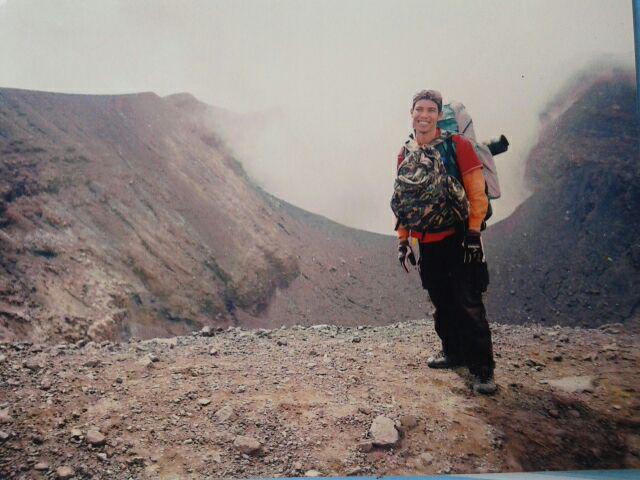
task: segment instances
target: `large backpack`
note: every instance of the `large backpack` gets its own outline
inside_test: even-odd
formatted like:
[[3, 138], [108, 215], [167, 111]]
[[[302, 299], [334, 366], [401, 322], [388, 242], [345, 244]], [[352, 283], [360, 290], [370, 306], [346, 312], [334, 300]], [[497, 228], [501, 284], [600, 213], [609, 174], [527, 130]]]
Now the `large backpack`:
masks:
[[487, 195], [490, 200], [500, 198], [501, 194], [497, 171], [493, 156], [488, 146], [477, 141], [473, 125], [473, 121], [462, 103], [453, 101], [444, 105], [442, 109], [443, 117], [438, 122], [438, 127], [442, 130], [463, 135], [471, 142], [478, 157], [482, 163], [484, 176], [487, 189]]
[[447, 171], [438, 147], [442, 143], [447, 142], [451, 143], [451, 134], [444, 132], [441, 136], [428, 145], [420, 147], [412, 137], [403, 147], [404, 159], [398, 167], [391, 207], [400, 225], [417, 232], [440, 232], [465, 223], [469, 213], [469, 203], [462, 185], [456, 178]]

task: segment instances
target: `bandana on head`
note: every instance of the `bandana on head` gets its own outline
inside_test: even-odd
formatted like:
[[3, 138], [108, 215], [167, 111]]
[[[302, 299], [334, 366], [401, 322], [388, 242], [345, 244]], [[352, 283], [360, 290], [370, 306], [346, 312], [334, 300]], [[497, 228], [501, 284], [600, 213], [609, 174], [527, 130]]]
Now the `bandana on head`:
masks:
[[418, 101], [423, 100], [431, 100], [436, 104], [438, 108], [438, 112], [442, 112], [442, 97], [441, 93], [435, 90], [423, 90], [416, 93], [413, 97], [412, 111]]

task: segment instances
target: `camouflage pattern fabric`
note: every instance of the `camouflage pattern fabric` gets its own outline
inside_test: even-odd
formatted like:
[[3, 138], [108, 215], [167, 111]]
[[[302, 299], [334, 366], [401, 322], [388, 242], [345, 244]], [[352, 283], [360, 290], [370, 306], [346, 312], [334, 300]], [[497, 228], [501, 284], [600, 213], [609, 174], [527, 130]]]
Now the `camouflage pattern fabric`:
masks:
[[451, 135], [442, 131], [442, 135], [427, 145], [419, 147], [412, 134], [404, 145], [404, 159], [399, 167], [390, 206], [401, 226], [417, 232], [429, 232], [434, 233], [446, 230], [466, 221], [469, 214], [469, 203], [462, 185], [456, 178], [448, 174], [436, 145], [447, 140]]

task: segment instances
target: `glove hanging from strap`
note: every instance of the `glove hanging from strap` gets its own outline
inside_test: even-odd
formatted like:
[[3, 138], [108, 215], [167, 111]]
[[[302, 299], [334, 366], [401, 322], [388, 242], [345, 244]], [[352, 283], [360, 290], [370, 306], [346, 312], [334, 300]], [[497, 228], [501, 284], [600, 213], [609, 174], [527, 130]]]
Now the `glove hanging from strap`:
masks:
[[408, 240], [404, 239], [399, 242], [398, 249], [398, 258], [401, 265], [407, 273], [409, 272], [407, 264], [407, 260], [412, 266], [416, 266], [416, 259], [412, 249], [409, 244]]

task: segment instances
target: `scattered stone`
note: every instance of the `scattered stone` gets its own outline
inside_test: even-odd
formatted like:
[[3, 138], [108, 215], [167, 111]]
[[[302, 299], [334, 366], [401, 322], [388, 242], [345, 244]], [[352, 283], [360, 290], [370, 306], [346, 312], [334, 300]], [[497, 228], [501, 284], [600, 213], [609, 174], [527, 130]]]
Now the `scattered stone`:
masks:
[[251, 437], [245, 436], [236, 436], [234, 440], [234, 446], [241, 452], [248, 455], [252, 455], [256, 454], [260, 452], [262, 447], [261, 443]]
[[49, 464], [45, 462], [39, 462], [35, 464], [34, 469], [38, 471], [44, 471], [49, 470]]
[[200, 331], [200, 335], [203, 337], [212, 337], [214, 334], [214, 332], [211, 326], [204, 326]]
[[353, 338], [352, 336], [352, 343], [360, 343], [362, 339], [358, 336], [354, 336]]
[[7, 357], [3, 354], [0, 354], [0, 364], [4, 362], [5, 362], [6, 358]]
[[72, 430], [71, 428], [71, 435], [72, 439], [81, 439], [82, 437], [82, 432], [81, 430], [77, 428], [73, 428]]
[[4, 410], [0, 410], [0, 424], [6, 424], [11, 423], [13, 419], [12, 418], [9, 414], [8, 409], [2, 409]]
[[545, 367], [546, 365], [536, 360], [531, 358], [527, 358], [524, 362], [525, 365], [531, 367]]
[[41, 381], [40, 386], [40, 388], [43, 390], [48, 390], [51, 388], [52, 384], [52, 382], [50, 378], [45, 378]]
[[563, 356], [561, 355], [555, 355], [554, 357], [553, 355], [553, 360], [557, 362], [561, 362], [563, 360]]
[[559, 418], [560, 414], [558, 410], [554, 409], [550, 409], [548, 412], [551, 417], [555, 418]]
[[573, 417], [576, 418], [580, 418], [581, 416], [580, 412], [574, 409], [570, 409], [568, 413]]
[[288, 342], [286, 340], [282, 339], [278, 339], [276, 343], [279, 346], [287, 346], [288, 344]]
[[86, 437], [86, 441], [91, 445], [95, 447], [104, 445], [106, 441], [105, 436], [97, 430], [92, 429], [87, 432]]
[[424, 452], [419, 455], [419, 460], [423, 467], [432, 464], [433, 460], [434, 459], [432, 454], [428, 452]]
[[83, 365], [84, 367], [93, 368], [99, 367], [103, 364], [102, 363], [99, 359], [92, 359], [83, 363]]
[[379, 414], [374, 420], [370, 428], [369, 432], [373, 440], [374, 445], [383, 447], [396, 445], [399, 440], [399, 435], [393, 420]]
[[572, 393], [593, 392], [594, 388], [593, 377], [587, 376], [571, 376], [558, 379], [548, 380], [548, 384], [567, 393]]
[[68, 479], [72, 478], [75, 474], [75, 473], [74, 469], [69, 466], [60, 466], [56, 471], [57, 477], [60, 479]]
[[28, 359], [24, 362], [23, 366], [33, 372], [40, 370], [43, 366], [43, 365], [39, 359], [35, 357], [33, 357]]
[[217, 349], [213, 348], [209, 351], [209, 355], [213, 356], [217, 356], [219, 353], [219, 351]]
[[217, 411], [216, 411], [214, 415], [218, 422], [223, 423], [233, 418], [235, 414], [233, 409], [230, 405], [226, 405]]
[[206, 406], [210, 404], [211, 403], [211, 399], [207, 398], [201, 398], [199, 399], [198, 399], [197, 403], [202, 406]]
[[108, 459], [108, 455], [104, 452], [99, 452], [97, 455], [100, 460], [103, 461], [107, 461]]
[[324, 475], [320, 472], [321, 471], [316, 470], [309, 470], [304, 473], [305, 477], [320, 477]]
[[153, 361], [150, 355], [147, 355], [140, 359], [138, 362], [140, 365], [146, 368], [151, 368], [153, 365]]
[[364, 406], [360, 406], [358, 409], [359, 412], [365, 415], [370, 415], [372, 411], [371, 408]]
[[3, 442], [9, 439], [10, 437], [10, 433], [3, 430], [0, 430], [0, 441], [4, 441]]
[[403, 428], [407, 429], [411, 429], [417, 426], [418, 424], [418, 420], [416, 416], [412, 415], [404, 415], [400, 417], [400, 423]]
[[137, 455], [130, 458], [126, 461], [127, 464], [131, 466], [144, 466], [145, 464], [145, 459], [142, 457]]
[[372, 441], [362, 441], [357, 444], [357, 450], [364, 453], [367, 453], [372, 451], [374, 446]]

